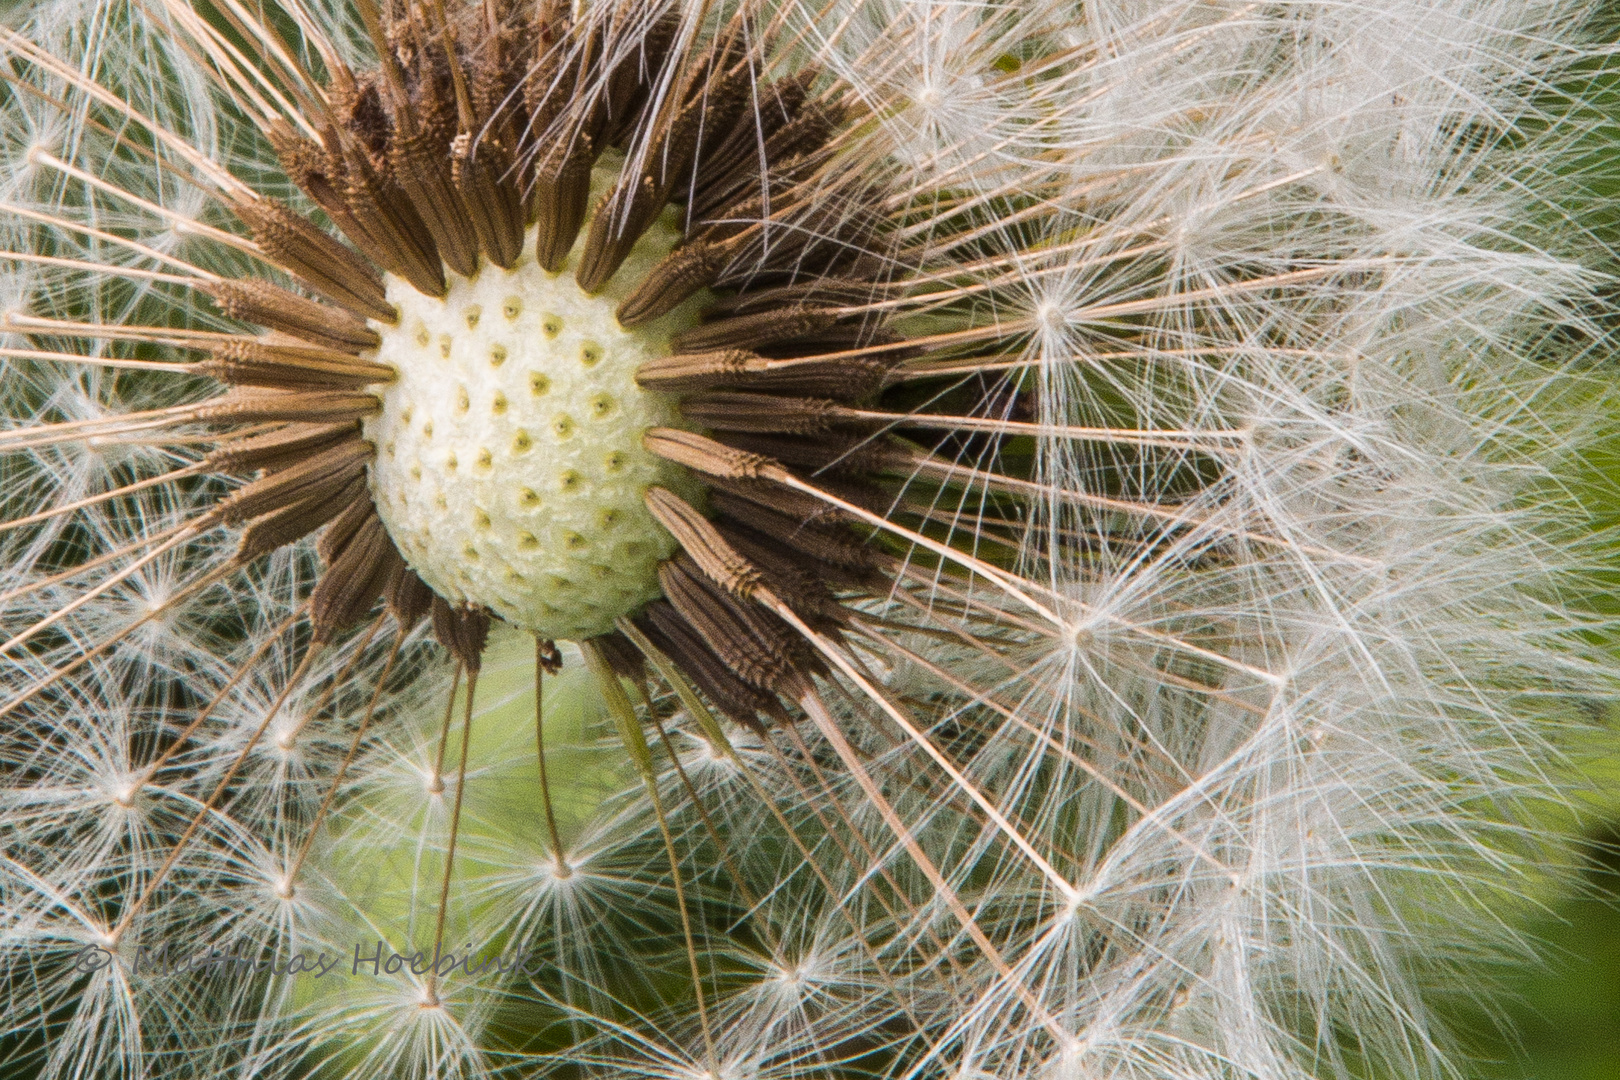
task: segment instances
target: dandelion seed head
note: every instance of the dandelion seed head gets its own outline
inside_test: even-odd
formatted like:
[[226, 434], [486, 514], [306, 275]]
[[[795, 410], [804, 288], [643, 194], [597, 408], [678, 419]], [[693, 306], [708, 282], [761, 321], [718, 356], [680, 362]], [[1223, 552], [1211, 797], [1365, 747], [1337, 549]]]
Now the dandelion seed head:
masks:
[[[20, 271], [7, 279], [0, 482], [15, 527], [0, 535], [6, 717], [0, 727], [0, 963], [16, 1030], [51, 1029], [42, 1076], [127, 1072], [477, 1076], [547, 1070], [654, 1076], [944, 1075], [1175, 1078], [1349, 1076], [1337, 1032], [1355, 1030], [1364, 1067], [1405, 1077], [1446, 1072], [1414, 972], [1474, 948], [1504, 874], [1546, 862], [1531, 803], [1553, 796], [1565, 714], [1613, 689], [1562, 589], [1597, 558], [1569, 536], [1557, 461], [1587, 445], [1610, 401], [1569, 363], [1600, 252], [1549, 196], [1563, 138], [1543, 94], [1582, 62], [1586, 2], [1124, 3], [837, 3], [828, 8], [588, 5], [380, 11], [378, 33], [341, 5], [304, 5], [265, 32], [240, 8], [227, 40], [177, 0], [155, 19], [140, 5], [52, 5], [6, 47], [0, 231]], [[548, 354], [543, 384], [496, 385], [531, 358], [488, 338], [505, 294], [466, 301], [512, 264], [529, 310], [578, 293], [598, 341], [693, 303], [704, 310], [618, 374], [627, 394], [663, 395], [659, 464], [663, 530], [632, 600], [530, 629], [599, 636], [576, 648], [481, 634], [498, 594], [460, 586], [484, 449], [492, 487], [549, 522], [548, 493], [471, 434], [433, 466], [467, 536], [434, 560], [414, 551], [400, 457], [409, 350], [467, 365], [418, 396], [443, 447], [463, 398], [485, 428], [516, 423], [517, 393], [592, 399]], [[72, 948], [232, 933], [265, 950], [430, 936], [442, 916], [445, 940], [506, 942], [544, 958], [539, 975], [436, 987], [423, 980], [163, 998], [111, 971], [78, 977]], [[617, 250], [617, 227], [661, 238], [658, 262]], [[513, 1049], [530, 1011], [565, 1050]], [[260, 438], [289, 438], [311, 496]], [[314, 259], [264, 222], [274, 198]], [[537, 271], [541, 215], [558, 248]], [[612, 485], [578, 469], [583, 499]]]
[[290, 716], [284, 711], [280, 711], [272, 720], [269, 731], [271, 744], [284, 757], [290, 758], [297, 745], [297, 738], [301, 723], [300, 718]]
[[817, 956], [813, 953], [801, 956], [790, 966], [778, 967], [771, 971], [767, 985], [773, 985], [783, 1005], [795, 1005], [814, 992], [816, 987], [834, 973], [825, 970]]
[[106, 775], [103, 790], [109, 800], [128, 813], [138, 811], [138, 801], [142, 798], [145, 778], [144, 771], [129, 770], [115, 775]]
[[567, 853], [560, 853], [554, 858], [537, 862], [532, 866], [531, 870], [538, 887], [563, 888], [565, 883], [574, 879], [578, 869], [573, 858]]

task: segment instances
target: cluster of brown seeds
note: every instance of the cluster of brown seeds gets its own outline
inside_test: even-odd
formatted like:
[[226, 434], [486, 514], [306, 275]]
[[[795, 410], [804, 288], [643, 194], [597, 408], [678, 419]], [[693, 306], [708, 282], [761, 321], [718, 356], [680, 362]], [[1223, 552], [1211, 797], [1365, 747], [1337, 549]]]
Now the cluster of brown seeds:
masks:
[[[224, 341], [198, 369], [236, 388], [184, 417], [233, 426], [206, 466], [220, 473], [259, 473], [225, 499], [212, 516], [242, 530], [239, 564], [326, 526], [317, 549], [327, 565], [309, 608], [317, 642], [331, 639], [382, 600], [404, 627], [432, 612], [436, 635], [463, 663], [476, 670], [490, 612], [437, 597], [407, 564], [376, 513], [366, 474], [375, 449], [360, 430], [394, 371], [369, 359], [398, 313], [385, 297], [385, 273], [434, 298], [446, 295], [446, 271], [473, 278], [484, 263], [512, 268], [534, 228], [536, 261], [548, 271], [560, 269], [589, 218], [575, 277], [586, 293], [601, 291], [652, 222], [673, 203], [683, 222], [683, 242], [629, 290], [616, 312], [622, 327], [644, 325], [709, 287], [701, 322], [674, 335], [669, 355], [642, 365], [635, 379], [644, 389], [677, 397], [687, 427], [649, 430], [645, 448], [702, 476], [708, 490], [704, 513], [662, 485], [647, 489], [647, 506], [682, 548], [656, 571], [663, 597], [629, 613], [595, 646], [624, 674], [640, 674], [644, 656], [666, 671], [670, 661], [729, 715], [749, 723], [804, 695], [821, 664], [803, 631], [836, 637], [849, 618], [848, 598], [887, 590], [898, 563], [855, 526], [889, 507], [872, 478], [887, 467], [926, 474], [930, 456], [872, 433], [899, 418], [875, 409], [875, 395], [909, 347], [872, 309], [899, 273], [875, 194], [836, 167], [836, 145], [854, 110], [811, 71], [764, 79], [754, 29], [742, 17], [696, 38], [672, 15], [634, 4], [575, 23], [566, 6], [545, 0], [532, 10], [491, 2], [448, 13], [439, 2], [380, 10], [366, 0], [359, 7], [381, 62], [363, 73], [326, 54], [325, 101], [301, 93], [302, 116], [265, 115], [260, 121], [289, 174], [342, 232], [346, 245], [288, 206], [242, 189], [231, 202], [266, 260], [292, 274], [318, 301], [263, 280], [216, 280], [205, 286], [224, 312], [270, 333]], [[590, 213], [592, 168], [608, 147], [627, 152], [625, 170]]]

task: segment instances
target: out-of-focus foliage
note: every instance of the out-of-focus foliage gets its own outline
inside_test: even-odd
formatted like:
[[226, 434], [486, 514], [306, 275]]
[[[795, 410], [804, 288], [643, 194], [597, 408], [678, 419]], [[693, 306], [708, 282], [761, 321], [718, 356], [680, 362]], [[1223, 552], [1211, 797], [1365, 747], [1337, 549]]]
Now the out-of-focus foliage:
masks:
[[1534, 940], [1543, 962], [1498, 972], [1507, 1010], [1496, 1019], [1481, 1009], [1458, 1008], [1452, 1019], [1476, 1061], [1472, 1080], [1613, 1080], [1620, 1075], [1620, 855], [1614, 846], [1620, 842], [1620, 831], [1610, 825], [1594, 842], [1593, 867], [1582, 891], [1555, 901], [1542, 916], [1531, 920], [1521, 930]]

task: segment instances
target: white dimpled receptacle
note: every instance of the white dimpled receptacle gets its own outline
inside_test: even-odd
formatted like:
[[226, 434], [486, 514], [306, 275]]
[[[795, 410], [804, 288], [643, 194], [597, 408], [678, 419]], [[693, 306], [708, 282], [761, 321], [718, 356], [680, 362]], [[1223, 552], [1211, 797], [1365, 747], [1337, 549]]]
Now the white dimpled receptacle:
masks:
[[675, 551], [675, 542], [646, 509], [643, 493], [654, 483], [694, 496], [693, 482], [685, 471], [646, 452], [641, 439], [647, 428], [680, 424], [674, 399], [638, 388], [633, 376], [640, 364], [665, 354], [671, 333], [694, 322], [695, 300], [647, 326], [622, 329], [612, 313], [645, 272], [672, 249], [680, 234], [668, 216], [652, 227], [602, 294], [586, 295], [574, 281], [579, 245], [559, 274], [549, 274], [534, 261], [532, 229], [523, 256], [511, 271], [485, 263], [471, 280], [447, 272], [448, 294], [442, 299], [422, 296], [401, 278], [387, 277], [387, 297], [400, 313], [396, 325], [382, 327], [377, 359], [397, 370], [397, 381], [379, 389], [383, 407], [365, 426], [377, 449], [370, 480], [379, 515], [403, 558], [435, 592], [453, 602], [474, 604], [541, 637], [576, 640], [612, 631], [616, 619], [659, 595], [656, 565]]

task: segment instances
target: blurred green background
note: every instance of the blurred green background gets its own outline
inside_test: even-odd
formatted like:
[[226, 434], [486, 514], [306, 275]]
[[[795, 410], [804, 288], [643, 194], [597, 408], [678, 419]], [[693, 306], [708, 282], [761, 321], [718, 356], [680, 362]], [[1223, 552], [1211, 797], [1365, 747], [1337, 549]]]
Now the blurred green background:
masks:
[[1620, 830], [1611, 828], [1595, 834], [1590, 856], [1592, 865], [1581, 885], [1521, 929], [1541, 946], [1542, 962], [1534, 967], [1520, 966], [1495, 971], [1505, 992], [1501, 1017], [1515, 1030], [1505, 1031], [1484, 1011], [1455, 1008], [1450, 1018], [1465, 1047], [1478, 1060], [1469, 1075], [1478, 1080], [1620, 1080], [1620, 851]]
[[[1492, 1009], [1455, 1003], [1442, 1013], [1473, 1062], [1465, 1071], [1468, 1080], [1620, 1080], [1620, 715], [1610, 713], [1606, 731], [1595, 736], [1582, 755], [1596, 764], [1594, 788], [1589, 794], [1587, 868], [1580, 881], [1551, 898], [1514, 928], [1536, 947], [1538, 962], [1483, 969], [1478, 993], [1498, 995]], [[1569, 187], [1558, 201], [1574, 222], [1596, 234], [1612, 250], [1608, 265], [1598, 268], [1620, 278], [1620, 58], [1592, 64], [1589, 80], [1549, 91], [1553, 98], [1567, 91], [1587, 104], [1564, 115], [1585, 130], [1578, 153], [1559, 172]], [[1590, 598], [1594, 611], [1620, 618], [1620, 436], [1611, 435], [1603, 452], [1588, 457], [1570, 485], [1588, 513], [1591, 533], [1608, 539], [1613, 562]], [[1592, 371], [1601, 382], [1620, 379], [1620, 288], [1611, 282], [1597, 310], [1587, 312], [1609, 337], [1592, 348]], [[1620, 0], [1607, 0], [1600, 7], [1598, 40], [1620, 43]], [[1475, 988], [1459, 986], [1456, 1002], [1466, 1001]], [[1620, 664], [1620, 643], [1611, 649]]]

